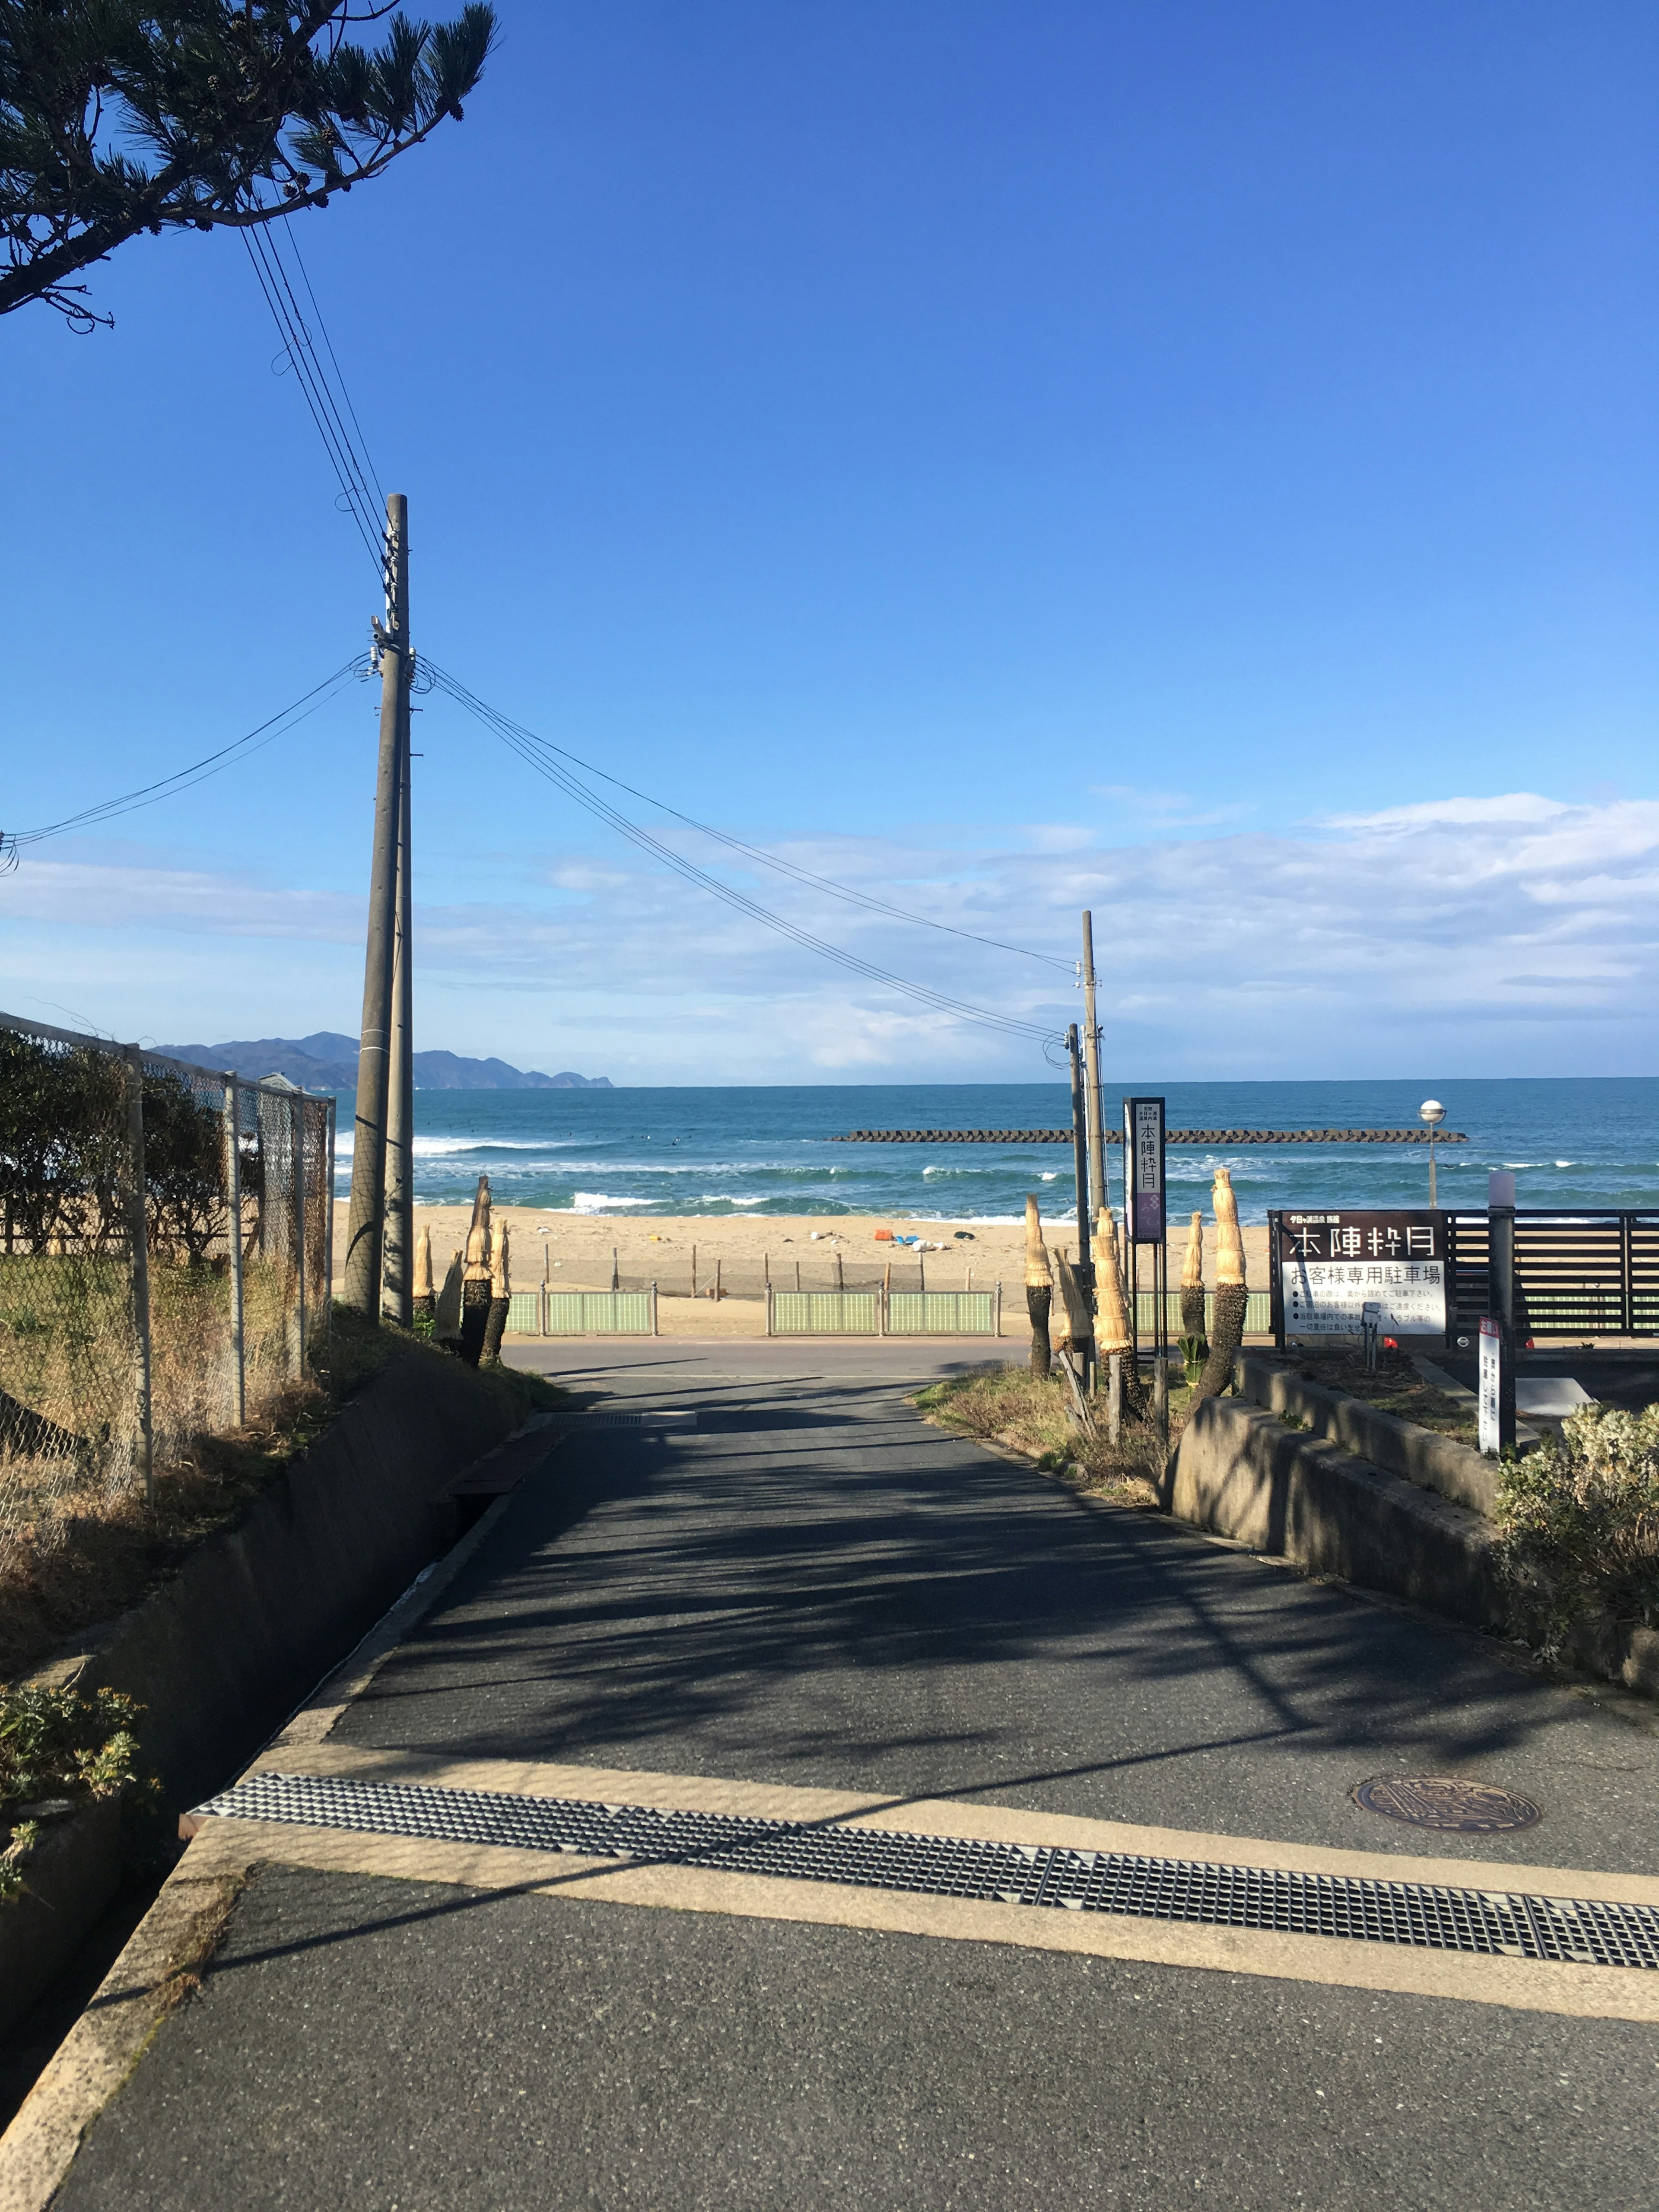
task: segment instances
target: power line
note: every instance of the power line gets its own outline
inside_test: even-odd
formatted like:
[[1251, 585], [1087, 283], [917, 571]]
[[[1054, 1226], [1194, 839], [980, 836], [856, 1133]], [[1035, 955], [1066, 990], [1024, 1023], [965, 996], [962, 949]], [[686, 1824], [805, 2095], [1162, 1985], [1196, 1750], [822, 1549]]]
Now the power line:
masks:
[[146, 786], [95, 804], [57, 822], [0, 837], [0, 864], [14, 867], [21, 848], [155, 804], [249, 758], [327, 704], [348, 680], [360, 675], [364, 665], [362, 656], [355, 656], [330, 676], [254, 729], [191, 765]]
[[[586, 775], [598, 778], [706, 836], [789, 878], [875, 913], [1046, 964], [1072, 977], [1075, 972], [1075, 963], [917, 914], [819, 874], [690, 816], [544, 738], [493, 708], [490, 714], [526, 744], [568, 763]], [[435, 680], [453, 684], [459, 680], [446, 677], [428, 658], [422, 663]]]
[[483, 723], [526, 763], [629, 842], [687, 880], [795, 944], [860, 975], [953, 1016], [1043, 1042], [1053, 1041], [1053, 1028], [999, 1013], [903, 978], [820, 938], [704, 870], [634, 822], [578, 780], [535, 736], [493, 708], [428, 659], [423, 665], [436, 686]]
[[[356, 426], [356, 416], [335, 359], [333, 383], [315, 347], [275, 238], [256, 226], [240, 232], [253, 271], [283, 341], [285, 358], [293, 369], [340, 487], [340, 501], [353, 520], [378, 571], [383, 562], [380, 511], [368, 483], [379, 483], [360, 428], [347, 428], [346, 414]], [[310, 289], [301, 262], [301, 280]], [[287, 241], [299, 260], [294, 240]]]

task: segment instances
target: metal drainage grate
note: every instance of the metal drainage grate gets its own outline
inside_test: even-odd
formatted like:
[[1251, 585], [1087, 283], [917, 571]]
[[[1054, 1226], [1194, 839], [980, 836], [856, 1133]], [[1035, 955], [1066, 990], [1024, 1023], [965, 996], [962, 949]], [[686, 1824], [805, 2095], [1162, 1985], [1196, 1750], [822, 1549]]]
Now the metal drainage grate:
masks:
[[1030, 1846], [881, 1830], [329, 1777], [260, 1772], [197, 1808], [204, 1814], [614, 1859], [688, 1864], [744, 1873], [1146, 1918], [1313, 1935], [1484, 1955], [1659, 1970], [1659, 1908], [1296, 1872], [1048, 1846]]
[[578, 1432], [596, 1429], [647, 1430], [666, 1428], [696, 1428], [697, 1417], [695, 1411], [634, 1412], [630, 1411], [605, 1411], [578, 1412], [556, 1414], [550, 1425], [558, 1430]]

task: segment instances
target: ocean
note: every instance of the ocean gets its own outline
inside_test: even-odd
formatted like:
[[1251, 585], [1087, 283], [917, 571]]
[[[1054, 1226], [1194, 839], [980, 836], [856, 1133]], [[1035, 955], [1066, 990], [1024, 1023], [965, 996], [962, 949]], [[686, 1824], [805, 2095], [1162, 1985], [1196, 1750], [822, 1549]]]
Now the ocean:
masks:
[[[1056, 1147], [842, 1145], [830, 1139], [855, 1127], [1056, 1127], [1070, 1122], [1065, 1085], [626, 1088], [610, 1091], [417, 1091], [416, 1103], [418, 1200], [453, 1203], [470, 1198], [482, 1171], [501, 1202], [575, 1213], [680, 1215], [875, 1213], [969, 1223], [1018, 1218], [1027, 1190], [1042, 1193], [1044, 1215], [1066, 1216], [1073, 1206], [1071, 1154]], [[1440, 1203], [1482, 1208], [1489, 1169], [1513, 1168], [1522, 1206], [1659, 1208], [1659, 1078], [1172, 1084], [1164, 1086], [1170, 1127], [1416, 1127], [1419, 1103], [1435, 1096], [1447, 1106], [1446, 1128], [1467, 1133], [1468, 1144], [1437, 1147]], [[1229, 1166], [1244, 1221], [1262, 1222], [1269, 1208], [1425, 1206], [1429, 1164], [1425, 1147], [1170, 1148], [1168, 1163], [1172, 1213], [1204, 1203], [1214, 1168]], [[342, 1099], [338, 1188], [349, 1183], [350, 1100]], [[1115, 1203], [1121, 1204], [1121, 1147], [1108, 1160]], [[1108, 1090], [1107, 1117], [1121, 1121], [1120, 1085]]]

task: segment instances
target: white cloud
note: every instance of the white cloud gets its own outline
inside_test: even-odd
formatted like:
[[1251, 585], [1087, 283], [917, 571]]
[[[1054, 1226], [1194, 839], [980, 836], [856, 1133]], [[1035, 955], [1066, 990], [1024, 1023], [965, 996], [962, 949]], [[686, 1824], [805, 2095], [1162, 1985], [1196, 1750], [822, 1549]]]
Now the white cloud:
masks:
[[[1012, 828], [1005, 846], [811, 836], [776, 845], [781, 857], [938, 921], [1071, 960], [1079, 908], [1091, 907], [1111, 1063], [1150, 1075], [1370, 1074], [1436, 1065], [1467, 1073], [1650, 1071], [1659, 919], [1659, 804], [1619, 799], [1577, 805], [1518, 793], [1492, 799], [1448, 799], [1302, 825], [1294, 836], [1249, 832], [1104, 846], [1083, 830]], [[1041, 1067], [1037, 1050], [856, 977], [627, 852], [550, 856], [535, 874], [503, 864], [510, 899], [416, 908], [422, 1042], [638, 1081], [772, 1081], [1023, 1076]], [[72, 1000], [120, 1034], [203, 1037], [349, 1024], [361, 982], [362, 897], [252, 883], [118, 854], [101, 865], [88, 848], [68, 861], [32, 861], [0, 884], [0, 996]], [[853, 907], [688, 836], [684, 849], [799, 927], [944, 994], [1054, 1029], [1078, 1016], [1079, 1003], [1063, 971]]]

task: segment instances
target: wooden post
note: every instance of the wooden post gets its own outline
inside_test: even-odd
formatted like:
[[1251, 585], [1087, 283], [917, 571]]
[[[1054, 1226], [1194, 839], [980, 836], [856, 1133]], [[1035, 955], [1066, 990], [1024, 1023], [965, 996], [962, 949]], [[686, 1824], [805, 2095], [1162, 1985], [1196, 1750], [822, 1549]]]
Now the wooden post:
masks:
[[[411, 1275], [413, 1255], [413, 1139], [414, 1102], [412, 1012], [411, 809], [412, 801], [410, 691], [414, 665], [412, 651], [401, 655], [399, 696], [399, 769], [393, 910], [394, 940], [388, 1062], [386, 1218], [382, 1311], [399, 1327], [411, 1328], [414, 1316]], [[403, 629], [408, 634], [407, 543], [404, 544]]]
[[337, 1101], [331, 1097], [327, 1100], [326, 1123], [326, 1177], [325, 1231], [325, 1356], [331, 1351], [331, 1316], [333, 1302], [333, 1271], [335, 1196], [337, 1170]]
[[407, 501], [401, 494], [388, 496], [386, 539], [386, 625], [379, 631], [382, 684], [379, 759], [356, 1103], [351, 1192], [343, 1293], [345, 1302], [372, 1318], [379, 1318], [385, 1229], [386, 1127], [395, 949], [398, 797], [406, 676]]
[[134, 1340], [134, 1389], [137, 1428], [135, 1454], [137, 1468], [143, 1482], [146, 1505], [155, 1506], [151, 1322], [148, 1259], [148, 1228], [143, 1089], [143, 1056], [139, 1045], [127, 1047], [128, 1228], [131, 1245]]
[[[1091, 1258], [1086, 1119], [1082, 1063], [1077, 1025], [1071, 1024], [1066, 1034], [1071, 1074], [1078, 1240], [1078, 1260], [1075, 1271], [1079, 1288], [1087, 1306], [1091, 1310], [1095, 1284]], [[1085, 1393], [1094, 1389], [1096, 1365], [1092, 1326], [1088, 1334], [1079, 1340], [1073, 1332], [1073, 1349], [1082, 1365], [1081, 1386]]]
[[296, 1302], [296, 1338], [295, 1375], [303, 1377], [306, 1364], [306, 1237], [305, 1180], [307, 1154], [305, 1101], [302, 1093], [293, 1099], [294, 1138], [292, 1149], [295, 1187], [295, 1223]]
[[225, 1173], [229, 1234], [228, 1274], [230, 1299], [231, 1373], [231, 1425], [240, 1429], [246, 1422], [246, 1374], [240, 1132], [240, 1092], [237, 1074], [228, 1071], [223, 1076], [226, 1157]]
[[697, 1295], [698, 1282], [697, 1276], [697, 1248], [695, 1241], [691, 1246], [690, 1257], [691, 1276], [691, 1294], [694, 1299]]
[[1091, 1211], [1097, 1213], [1102, 1206], [1109, 1208], [1110, 1200], [1106, 1178], [1103, 1119], [1097, 1000], [1097, 981], [1093, 953], [1091, 911], [1082, 913], [1083, 980], [1085, 1000], [1085, 1026], [1083, 1041], [1086, 1075], [1085, 1105]]
[[617, 1248], [613, 1247], [612, 1255], [612, 1273], [611, 1285], [611, 1290], [614, 1297], [619, 1290], [619, 1275]]

